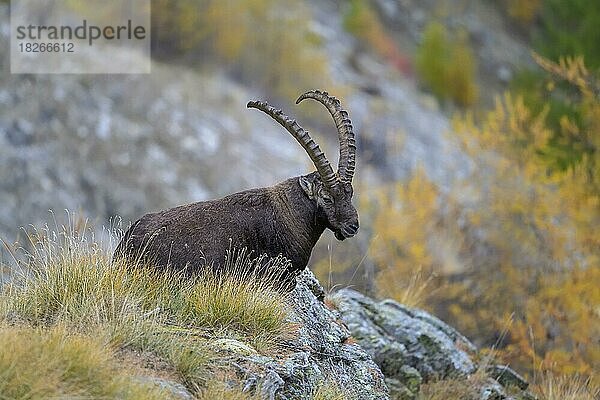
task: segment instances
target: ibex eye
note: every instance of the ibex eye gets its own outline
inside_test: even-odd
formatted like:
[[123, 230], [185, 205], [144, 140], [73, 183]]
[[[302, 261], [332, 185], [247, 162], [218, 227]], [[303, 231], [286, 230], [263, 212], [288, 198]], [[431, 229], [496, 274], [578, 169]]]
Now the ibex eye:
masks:
[[324, 202], [327, 204], [333, 204], [333, 199], [329, 197], [323, 197]]

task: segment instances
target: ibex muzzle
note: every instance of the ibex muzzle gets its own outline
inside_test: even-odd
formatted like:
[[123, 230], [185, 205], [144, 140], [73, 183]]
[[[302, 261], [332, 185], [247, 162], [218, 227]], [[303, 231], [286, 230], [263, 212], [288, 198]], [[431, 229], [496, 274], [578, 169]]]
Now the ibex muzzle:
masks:
[[310, 91], [298, 97], [297, 104], [306, 99], [316, 100], [325, 106], [333, 118], [337, 129], [340, 148], [338, 169], [336, 173], [320, 148], [305, 130], [281, 111], [262, 101], [250, 101], [247, 106], [265, 112], [287, 130], [305, 150], [315, 165], [316, 172], [290, 179], [270, 187], [253, 189], [233, 194], [220, 199], [189, 204], [156, 213], [146, 214], [133, 224], [123, 237], [115, 252], [115, 257], [125, 257], [132, 260], [146, 259], [159, 268], [171, 268], [195, 273], [210, 263], [216, 270], [223, 267], [226, 253], [232, 246], [249, 250], [256, 256], [265, 254], [270, 257], [282, 255], [292, 261], [284, 279], [291, 278], [304, 269], [308, 263], [313, 248], [326, 227], [333, 231], [337, 240], [344, 240], [355, 235], [359, 228], [358, 214], [352, 203], [353, 190], [352, 181], [355, 170], [356, 145], [352, 125], [347, 113], [336, 98], [320, 91]]

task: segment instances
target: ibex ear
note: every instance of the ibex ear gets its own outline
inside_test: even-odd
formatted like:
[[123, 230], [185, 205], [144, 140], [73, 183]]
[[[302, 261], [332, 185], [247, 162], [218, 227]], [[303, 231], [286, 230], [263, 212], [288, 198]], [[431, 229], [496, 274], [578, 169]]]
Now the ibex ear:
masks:
[[300, 178], [299, 176], [299, 183], [301, 187], [304, 191], [308, 197], [309, 199], [314, 200], [316, 196], [314, 183], [313, 182], [310, 178], [305, 176], [301, 176]]

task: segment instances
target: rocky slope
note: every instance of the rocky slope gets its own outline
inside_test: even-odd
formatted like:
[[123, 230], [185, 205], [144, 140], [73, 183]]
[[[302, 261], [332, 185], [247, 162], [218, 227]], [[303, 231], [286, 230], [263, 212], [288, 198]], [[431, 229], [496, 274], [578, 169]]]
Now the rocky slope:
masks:
[[[102, 225], [118, 214], [127, 222], [148, 211], [222, 195], [254, 186], [265, 186], [310, 170], [309, 160], [293, 140], [264, 116], [244, 109], [248, 99], [269, 97], [267, 90], [236, 82], [223, 73], [214, 71], [198, 72], [185, 67], [153, 63], [151, 74], [146, 76], [28, 75], [10, 75], [8, 52], [9, 22], [6, 4], [0, 4], [0, 201], [0, 237], [13, 241], [19, 227], [51, 220], [48, 211], [78, 210]], [[325, 1], [313, 6], [312, 28], [323, 44], [336, 86], [349, 89], [343, 99], [358, 131], [359, 157], [358, 184], [373, 185], [380, 181], [400, 179], [420, 163], [439, 184], [445, 186], [468, 168], [468, 164], [444, 134], [449, 128], [448, 120], [428, 96], [423, 96], [411, 82], [371, 54], [357, 51], [357, 40], [344, 30], [336, 2]], [[318, 140], [330, 149], [331, 158], [335, 158], [335, 137], [321, 119], [316, 125], [327, 137], [316, 133]], [[298, 109], [289, 108], [288, 113], [298, 115]], [[311, 126], [309, 118], [302, 124]]]
[[[350, 289], [341, 290], [325, 299], [323, 288], [308, 269], [299, 278], [297, 286], [290, 296], [291, 321], [299, 327], [296, 336], [284, 345], [288, 350], [285, 355], [275, 356], [259, 355], [250, 345], [234, 340], [224, 340], [215, 344], [237, 370], [237, 379], [230, 380], [229, 385], [242, 388], [247, 391], [256, 392], [264, 399], [312, 399], [320, 384], [334, 382], [348, 399], [372, 400], [395, 399], [416, 399], [422, 384], [435, 380], [457, 380], [473, 387], [481, 400], [526, 399], [534, 398], [526, 391], [527, 383], [510, 368], [477, 362], [477, 351], [473, 344], [453, 328], [422, 310], [407, 308], [392, 300], [376, 301]], [[153, 382], [172, 389], [182, 400], [192, 397], [178, 385], [161, 380]]]

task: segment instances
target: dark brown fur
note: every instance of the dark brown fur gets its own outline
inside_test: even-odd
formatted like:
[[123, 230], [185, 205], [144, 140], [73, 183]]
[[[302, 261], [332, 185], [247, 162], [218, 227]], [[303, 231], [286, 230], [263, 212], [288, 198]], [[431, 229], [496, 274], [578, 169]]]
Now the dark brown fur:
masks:
[[253, 189], [233, 194], [220, 199], [189, 204], [158, 212], [146, 214], [132, 225], [114, 253], [134, 260], [143, 252], [157, 267], [164, 268], [168, 265], [177, 270], [186, 270], [192, 274], [211, 262], [216, 268], [223, 263], [226, 252], [230, 247], [250, 249], [255, 255], [267, 254], [271, 258], [282, 254], [291, 261], [293, 269], [292, 274], [305, 268], [310, 257], [312, 249], [328, 224], [325, 216], [303, 191], [297, 176], [271, 187]]

